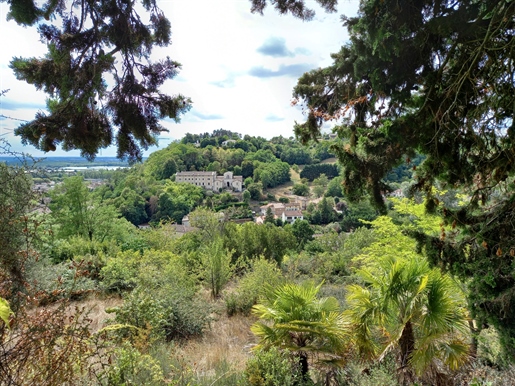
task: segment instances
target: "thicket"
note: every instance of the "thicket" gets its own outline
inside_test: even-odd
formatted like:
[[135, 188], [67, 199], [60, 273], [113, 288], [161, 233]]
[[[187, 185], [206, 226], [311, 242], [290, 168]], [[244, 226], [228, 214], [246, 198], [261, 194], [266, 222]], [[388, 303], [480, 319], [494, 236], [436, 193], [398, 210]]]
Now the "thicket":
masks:
[[324, 174], [330, 179], [338, 176], [339, 174], [338, 168], [336, 164], [316, 164], [314, 165], [306, 165], [300, 174], [300, 178], [305, 178], [310, 181], [312, 181], [321, 176], [319, 175]]

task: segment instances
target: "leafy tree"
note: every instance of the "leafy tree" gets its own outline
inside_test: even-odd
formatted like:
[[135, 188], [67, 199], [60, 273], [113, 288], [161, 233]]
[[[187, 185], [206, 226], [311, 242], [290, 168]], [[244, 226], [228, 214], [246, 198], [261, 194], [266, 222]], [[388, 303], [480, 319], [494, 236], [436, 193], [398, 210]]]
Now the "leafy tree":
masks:
[[113, 219], [117, 219], [119, 215], [114, 207], [110, 205], [101, 204], [93, 197], [84, 181], [82, 176], [78, 176], [70, 177], [64, 179], [62, 184], [58, 185], [51, 193], [52, 201], [49, 206], [52, 211], [52, 217], [59, 227], [58, 232], [59, 236], [65, 238], [75, 235], [85, 238], [91, 241], [95, 239], [102, 242], [110, 233], [114, 224]]
[[313, 180], [313, 184], [322, 186], [323, 187], [327, 187], [329, 180], [325, 174], [323, 173], [318, 177]]
[[[334, 62], [331, 66], [303, 74], [293, 93], [309, 112], [306, 122], [295, 126], [296, 134], [305, 142], [317, 137], [324, 121], [334, 119], [343, 124], [337, 128], [343, 142], [333, 147], [343, 167], [346, 197], [357, 200], [367, 190], [378, 207], [385, 211], [382, 193], [388, 189], [383, 179], [392, 169], [420, 154], [426, 157], [424, 162], [416, 168], [416, 189], [426, 193], [428, 210], [441, 209], [448, 223], [454, 223], [463, 230], [454, 238], [426, 237], [422, 243], [432, 248], [431, 262], [445, 267], [463, 278], [472, 280], [470, 299], [474, 315], [484, 323], [494, 324], [500, 331], [506, 348], [512, 357], [515, 352], [515, 330], [511, 321], [515, 318], [514, 271], [515, 253], [510, 252], [515, 244], [513, 177], [515, 173], [512, 151], [515, 139], [514, 109], [515, 97], [515, 66], [513, 30], [515, 25], [515, 3], [511, 1], [485, 0], [480, 3], [474, 0], [455, 2], [437, 0], [421, 2], [410, 0], [401, 5], [395, 0], [362, 0], [357, 17], [343, 19], [351, 41], [333, 56]], [[446, 187], [461, 187], [471, 196], [468, 205], [457, 210], [439, 205], [432, 189], [437, 180]], [[284, 9], [295, 10], [299, 2], [283, 3]]]
[[301, 183], [302, 184], [295, 184], [292, 188], [292, 190], [293, 194], [301, 196], [308, 196], [309, 194], [309, 186]]
[[211, 294], [214, 299], [218, 298], [223, 288], [231, 278], [233, 271], [231, 264], [232, 253], [224, 249], [222, 238], [217, 238], [204, 248], [201, 252], [201, 262], [202, 266], [201, 277], [206, 285], [210, 289]]
[[313, 192], [316, 197], [319, 198], [323, 196], [326, 190], [324, 186], [320, 185], [315, 185], [313, 188]]
[[348, 327], [339, 308], [338, 302], [334, 297], [324, 298], [318, 298], [318, 293], [322, 285], [314, 286], [311, 282], [303, 285], [289, 284], [279, 287], [263, 298], [253, 309], [254, 314], [272, 325], [258, 321], [251, 328], [252, 332], [261, 339], [256, 348], [263, 348], [276, 347], [282, 350], [287, 349], [296, 355], [300, 364], [302, 377], [307, 380], [309, 368], [308, 360], [310, 356], [322, 362], [326, 359], [333, 361], [341, 359], [347, 348], [349, 332]]
[[167, 181], [162, 192], [159, 196], [157, 212], [154, 216], [154, 221], [165, 220], [172, 220], [178, 223], [182, 223], [182, 218], [192, 210], [199, 204], [200, 204], [204, 196], [204, 192], [202, 188], [188, 183], [178, 183], [170, 181]]
[[362, 202], [352, 203], [348, 203], [340, 202], [337, 207], [343, 212], [343, 219], [340, 223], [343, 230], [347, 232], [351, 231], [363, 226], [369, 226], [365, 221], [372, 221], [378, 216], [378, 212], [375, 207], [366, 201]]
[[329, 181], [325, 195], [328, 197], [343, 197], [342, 182], [343, 181], [341, 177], [336, 177]]
[[263, 186], [261, 182], [256, 182], [258, 183], [252, 183], [248, 185], [246, 185], [247, 190], [250, 194], [250, 195], [253, 200], [259, 200], [261, 199]]
[[[23, 289], [25, 264], [31, 256], [31, 246], [34, 239], [38, 223], [35, 219], [28, 217], [36, 196], [32, 190], [32, 180], [27, 172], [28, 160], [21, 159], [22, 163], [17, 166], [6, 165], [4, 161], [0, 163], [0, 281], [4, 283], [0, 288], [0, 293], [5, 297], [15, 295]], [[5, 154], [11, 156], [18, 156], [11, 151], [10, 147], [4, 140], [0, 139], [0, 154]], [[17, 304], [13, 304], [13, 308], [17, 308]], [[2, 289], [7, 292], [2, 293]]]
[[246, 189], [243, 193], [243, 201], [248, 204], [250, 200], [251, 196], [250, 192], [247, 190]]
[[328, 224], [336, 220], [336, 215], [332, 207], [332, 206], [327, 197], [324, 197], [320, 202], [316, 210], [312, 212], [310, 217], [311, 223], [319, 225], [323, 225]]
[[178, 170], [177, 169], [177, 165], [174, 159], [170, 158], [171, 159], [166, 160], [157, 176], [155, 177], [160, 180], [164, 179], [168, 179], [174, 175]]
[[123, 217], [133, 224], [138, 225], [142, 224], [148, 221], [148, 217], [146, 211], [146, 202], [144, 198], [136, 193], [137, 192], [129, 188], [124, 188], [120, 195], [120, 196], [113, 200], [113, 205], [116, 207]]
[[264, 221], [265, 223], [269, 223], [274, 224], [274, 215], [270, 206], [269, 206], [266, 211], [265, 219]]
[[307, 220], [296, 220], [292, 225], [292, 232], [298, 241], [299, 249], [302, 249], [305, 244], [312, 240], [314, 232], [313, 228], [309, 224]]
[[222, 226], [220, 214], [203, 207], [198, 207], [188, 215], [191, 225], [199, 229], [205, 242], [210, 242], [214, 239], [221, 234]]
[[264, 226], [256, 224], [252, 222], [249, 222], [239, 225], [232, 223], [226, 223], [224, 227], [224, 244], [226, 249], [234, 252], [233, 257], [233, 263], [240, 259], [246, 261], [250, 261], [262, 256], [270, 260], [273, 260], [280, 264], [284, 256], [288, 251], [296, 248], [297, 244], [295, 237], [290, 229], [272, 226]]
[[[167, 46], [170, 42], [170, 23], [158, 7], [154, 0], [142, 1], [143, 10], [149, 13], [150, 25], [145, 24], [137, 10], [137, 1], [106, 0], [94, 2], [51, 1], [9, 0], [10, 10], [8, 17], [25, 26], [37, 25], [42, 41], [47, 42], [48, 52], [43, 58], [13, 58], [10, 66], [14, 71], [17, 78], [34, 85], [49, 95], [47, 104], [48, 114], [38, 112], [34, 120], [17, 128], [15, 133], [22, 137], [22, 142], [31, 144], [44, 151], [54, 151], [60, 143], [65, 150], [80, 149], [82, 155], [90, 159], [94, 158], [100, 148], [107, 147], [115, 141], [118, 147], [118, 156], [132, 161], [141, 160], [143, 150], [155, 144], [157, 135], [166, 129], [158, 123], [161, 118], [168, 117], [178, 121], [179, 115], [190, 108], [190, 100], [180, 95], [169, 96], [159, 91], [165, 80], [175, 77], [181, 65], [169, 58], [153, 63], [149, 59], [153, 46]], [[62, 21], [60, 26], [44, 23], [49, 19]], [[113, 133], [116, 129], [116, 140]]]
[[339, 173], [337, 165], [333, 164], [315, 164], [311, 165], [306, 165], [300, 174], [300, 177], [308, 179], [309, 181], [313, 181], [314, 179], [318, 178], [323, 174], [328, 178], [332, 178], [338, 176]]

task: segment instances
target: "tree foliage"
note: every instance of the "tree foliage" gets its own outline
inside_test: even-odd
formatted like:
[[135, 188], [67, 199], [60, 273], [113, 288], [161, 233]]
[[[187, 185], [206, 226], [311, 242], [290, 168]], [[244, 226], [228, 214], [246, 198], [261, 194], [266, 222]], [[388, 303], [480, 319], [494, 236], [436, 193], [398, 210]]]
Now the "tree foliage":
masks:
[[300, 178], [306, 178], [311, 181], [315, 179], [320, 177], [321, 174], [324, 174], [328, 178], [332, 178], [338, 176], [339, 172], [338, 171], [337, 165], [333, 164], [314, 164], [312, 165], [306, 165], [300, 174]]
[[[60, 143], [64, 150], [80, 149], [82, 155], [90, 159], [94, 158], [98, 151], [116, 142], [119, 158], [127, 158], [131, 161], [141, 160], [143, 150], [156, 143], [156, 136], [165, 129], [158, 121], [166, 116], [178, 121], [179, 115], [190, 108], [190, 100], [182, 95], [170, 96], [161, 92], [160, 88], [166, 80], [175, 77], [181, 65], [169, 58], [154, 63], [149, 60], [153, 46], [167, 46], [170, 42], [170, 23], [153, 0], [140, 1], [148, 19], [147, 23], [137, 10], [140, 5], [135, 1], [106, 0], [102, 1], [53, 1], [13, 0], [8, 2], [10, 6], [9, 18], [24, 26], [38, 25], [41, 40], [47, 44], [48, 52], [43, 58], [14, 58], [10, 65], [18, 79], [25, 81], [48, 94], [47, 113], [38, 112], [34, 120], [17, 128], [15, 133], [22, 137], [22, 142], [31, 144], [44, 151], [54, 151]], [[60, 26], [44, 22], [51, 19], [60, 22]]]
[[52, 192], [52, 201], [50, 205], [52, 212], [52, 217], [58, 227], [58, 235], [63, 238], [67, 238], [71, 236], [76, 235], [87, 239], [91, 241], [95, 239], [101, 242], [110, 235], [119, 216], [114, 207], [106, 204], [102, 204], [94, 198], [84, 181], [82, 176], [75, 176], [64, 179], [63, 183], [55, 188]]
[[0, 154], [17, 157], [21, 163], [17, 165], [8, 165], [4, 162], [0, 163], [0, 283], [0, 291], [4, 290], [10, 296], [16, 296], [17, 292], [22, 290], [24, 279], [24, 267], [29, 258], [34, 256], [33, 243], [39, 223], [30, 213], [37, 197], [32, 188], [32, 179], [26, 171], [28, 167], [33, 167], [32, 162], [21, 155], [13, 152], [8, 143], [0, 139]]
[[272, 326], [259, 321], [251, 327], [252, 332], [260, 338], [257, 348], [276, 347], [283, 350], [290, 350], [298, 356], [302, 375], [306, 378], [308, 371], [308, 357], [315, 357], [321, 362], [341, 359], [347, 348], [349, 333], [347, 324], [340, 311], [338, 302], [334, 297], [322, 298], [317, 298], [321, 285], [316, 286], [311, 283], [307, 283], [303, 285], [287, 284], [277, 288], [265, 297], [253, 308], [253, 312], [264, 321], [270, 321]]
[[413, 376], [435, 371], [435, 375], [441, 375], [435, 364], [439, 360], [451, 369], [455, 369], [467, 361], [469, 350], [467, 342], [467, 316], [464, 295], [454, 280], [448, 274], [442, 274], [438, 268], [430, 268], [426, 258], [416, 253], [416, 242], [402, 233], [400, 227], [396, 226], [389, 218], [381, 217], [373, 222], [377, 240], [363, 250], [363, 254], [356, 257], [355, 261], [360, 267], [356, 273], [365, 285], [357, 284], [348, 286], [347, 293], [348, 314], [354, 322], [356, 342], [364, 357], [378, 358], [382, 359], [390, 350], [396, 350], [402, 384], [412, 384], [414, 380]]
[[[305, 142], [320, 135], [320, 128], [325, 121], [334, 120], [341, 124], [337, 130], [344, 142], [333, 147], [343, 167], [345, 196], [357, 201], [367, 190], [376, 206], [385, 211], [382, 193], [389, 189], [383, 179], [392, 168], [421, 154], [427, 158], [416, 169], [414, 188], [425, 192], [428, 210], [440, 209], [449, 224], [453, 223], [460, 230], [454, 237], [418, 238], [432, 250], [431, 261], [465, 278], [472, 277], [471, 303], [475, 317], [499, 327], [506, 347], [515, 353], [515, 331], [511, 322], [515, 316], [514, 276], [515, 246], [513, 219], [515, 213], [513, 188], [515, 135], [514, 107], [515, 103], [515, 38], [515, 2], [505, 0], [461, 1], [434, 0], [430, 1], [361, 0], [358, 16], [343, 19], [351, 41], [332, 56], [334, 61], [331, 66], [306, 73], [299, 80], [294, 92], [297, 102], [303, 104], [308, 114], [306, 121], [295, 126], [296, 134]], [[459, 209], [440, 205], [431, 188], [438, 180], [446, 188], [463, 188], [470, 196], [469, 204]]]
[[[270, 0], [270, 2], [279, 13], [286, 14], [289, 12], [296, 17], [306, 21], [311, 20], [315, 15], [314, 11], [306, 6], [304, 0]], [[262, 14], [268, 3], [268, 0], [251, 0], [252, 6], [251, 10], [253, 13], [257, 12]], [[336, 8], [337, 0], [317, 0], [317, 3], [323, 7], [328, 12], [335, 12]]]

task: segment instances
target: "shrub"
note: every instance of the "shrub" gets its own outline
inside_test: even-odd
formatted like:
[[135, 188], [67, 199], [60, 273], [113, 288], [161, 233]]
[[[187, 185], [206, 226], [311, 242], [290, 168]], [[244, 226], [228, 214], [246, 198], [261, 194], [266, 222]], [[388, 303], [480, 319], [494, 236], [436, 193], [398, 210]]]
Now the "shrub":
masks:
[[284, 386], [303, 385], [306, 383], [301, 381], [299, 366], [293, 363], [292, 359], [287, 351], [280, 351], [273, 346], [270, 350], [259, 350], [255, 351], [254, 356], [247, 361], [245, 373], [249, 385], [254, 386], [274, 386], [279, 385]]
[[344, 369], [336, 371], [334, 378], [338, 385], [347, 386], [397, 386], [398, 382], [396, 378], [396, 366], [390, 354], [383, 362], [374, 364], [366, 368], [363, 368], [363, 364], [352, 362], [348, 363]]
[[87, 265], [83, 262], [71, 262], [54, 264], [48, 259], [44, 258], [30, 265], [27, 271], [27, 281], [31, 283], [35, 292], [39, 293], [44, 299], [43, 303], [53, 302], [59, 299], [66, 298], [70, 298], [77, 299], [94, 290], [97, 289], [97, 283], [88, 276], [87, 269]]
[[232, 253], [224, 248], [222, 239], [216, 239], [212, 244], [205, 247], [201, 252], [201, 256], [202, 268], [200, 276], [204, 281], [205, 285], [210, 289], [213, 298], [217, 298], [223, 288], [231, 278], [233, 271], [231, 264]]
[[[136, 273], [132, 278], [135, 288], [133, 292], [127, 296], [123, 306], [110, 310], [116, 313], [115, 322], [134, 326], [143, 329], [149, 329], [152, 336], [156, 338], [165, 338], [166, 340], [183, 339], [202, 334], [209, 321], [210, 308], [205, 300], [198, 296], [195, 278], [189, 275], [182, 259], [168, 252], [146, 251], [130, 269], [134, 269]], [[134, 330], [123, 330], [123, 335], [132, 335]], [[139, 256], [138, 253], [133, 252], [132, 257]], [[125, 278], [126, 271], [119, 276]], [[118, 278], [114, 274], [113, 279]], [[118, 282], [123, 283], [125, 279]]]
[[105, 266], [101, 269], [102, 287], [109, 292], [119, 292], [125, 290], [133, 289], [136, 285], [136, 280], [141, 259], [141, 255], [139, 251], [127, 250], [128, 251], [118, 253], [114, 258], [110, 258]]
[[124, 342], [121, 347], [115, 351], [114, 362], [108, 369], [105, 377], [107, 380], [108, 385], [149, 385], [156, 386], [167, 385], [168, 383], [165, 379], [162, 369], [157, 361], [150, 354], [144, 354], [139, 351], [128, 342]]
[[[252, 263], [251, 271], [239, 281], [236, 291], [225, 296], [225, 300], [228, 317], [237, 314], [249, 315], [253, 306], [257, 301], [260, 295], [261, 297], [267, 288], [274, 288], [283, 282], [283, 277], [275, 262], [266, 260], [263, 256]], [[267, 282], [267, 287], [262, 284]]]
[[100, 253], [107, 255], [114, 255], [119, 251], [119, 247], [111, 241], [105, 241], [101, 242], [94, 240], [91, 241], [78, 236], [73, 236], [66, 240], [57, 240], [47, 248], [51, 250], [46, 253], [55, 263], [72, 260], [78, 256], [93, 255], [97, 255]]

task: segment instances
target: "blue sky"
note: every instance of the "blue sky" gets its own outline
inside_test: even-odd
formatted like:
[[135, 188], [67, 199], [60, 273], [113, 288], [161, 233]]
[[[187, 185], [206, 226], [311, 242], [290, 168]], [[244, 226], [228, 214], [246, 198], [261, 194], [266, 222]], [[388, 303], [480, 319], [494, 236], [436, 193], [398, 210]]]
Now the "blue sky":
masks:
[[[337, 13], [327, 14], [312, 1], [306, 1], [317, 12], [313, 21], [303, 22], [290, 16], [280, 16], [270, 6], [263, 16], [250, 13], [250, 2], [246, 0], [174, 0], [157, 2], [172, 24], [172, 43], [169, 47], [154, 49], [153, 58], [169, 56], [182, 64], [182, 69], [176, 78], [167, 82], [162, 89], [165, 93], [174, 94], [180, 93], [193, 99], [193, 109], [184, 116], [179, 124], [167, 119], [161, 123], [170, 131], [160, 136], [159, 148], [167, 146], [171, 139], [179, 139], [186, 133], [202, 133], [221, 128], [241, 133], [269, 138], [279, 135], [292, 136], [294, 120], [303, 121], [302, 110], [290, 105], [292, 92], [298, 77], [304, 72], [331, 64], [330, 54], [338, 51], [348, 38], [340, 20], [342, 14], [349, 16], [355, 15], [359, 0], [340, 0]], [[0, 2], [0, 33], [3, 38], [0, 60], [0, 90], [11, 89], [5, 97], [0, 98], [0, 114], [13, 118], [31, 120], [36, 112], [45, 108], [45, 94], [21, 81], [17, 81], [8, 66], [10, 59], [14, 56], [26, 57], [43, 55], [46, 50], [34, 28], [23, 28], [6, 21], [7, 5]], [[12, 130], [20, 123], [13, 119], [0, 118], [0, 135], [11, 143], [15, 149], [39, 156], [45, 154], [29, 146], [23, 148], [18, 138], [12, 136]], [[102, 149], [98, 156], [113, 156], [116, 152], [114, 148]], [[66, 152], [59, 150], [47, 156], [79, 155], [79, 152]], [[147, 151], [146, 155], [158, 148], [154, 147]]]

